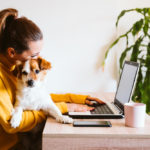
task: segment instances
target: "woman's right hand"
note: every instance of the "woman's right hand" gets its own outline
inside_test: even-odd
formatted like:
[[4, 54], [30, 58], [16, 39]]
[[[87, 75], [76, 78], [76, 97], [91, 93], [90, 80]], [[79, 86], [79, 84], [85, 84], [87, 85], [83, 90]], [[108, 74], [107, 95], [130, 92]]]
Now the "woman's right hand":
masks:
[[81, 104], [67, 103], [68, 111], [69, 112], [84, 112], [89, 111], [94, 109], [94, 107], [90, 107], [86, 105], [82, 104]]

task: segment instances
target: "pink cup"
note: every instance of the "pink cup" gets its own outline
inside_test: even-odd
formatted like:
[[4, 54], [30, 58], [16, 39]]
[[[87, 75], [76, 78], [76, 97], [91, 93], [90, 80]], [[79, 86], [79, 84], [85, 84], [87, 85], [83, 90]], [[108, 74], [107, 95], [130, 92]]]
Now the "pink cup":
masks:
[[145, 116], [146, 112], [145, 114], [146, 110], [146, 105], [142, 103], [125, 103], [124, 107], [125, 115], [125, 125], [131, 127], [136, 127], [134, 128], [139, 127], [144, 127], [145, 121]]

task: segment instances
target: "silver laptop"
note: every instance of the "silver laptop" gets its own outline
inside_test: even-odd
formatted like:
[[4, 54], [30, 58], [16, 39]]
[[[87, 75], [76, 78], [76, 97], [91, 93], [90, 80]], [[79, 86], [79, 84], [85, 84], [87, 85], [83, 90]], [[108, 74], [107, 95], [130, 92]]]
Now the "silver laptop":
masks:
[[130, 101], [134, 88], [136, 81], [137, 76], [139, 68], [139, 63], [135, 62], [127, 61], [125, 61], [123, 67], [120, 77], [115, 95], [114, 101], [112, 103], [106, 102], [106, 104], [98, 104], [98, 103], [94, 105], [95, 107], [95, 109], [91, 111], [83, 112], [69, 112], [68, 115], [73, 118], [88, 119], [88, 118], [91, 119], [91, 118], [96, 119], [100, 118], [105, 119], [112, 119], [123, 118], [124, 116], [124, 104]]

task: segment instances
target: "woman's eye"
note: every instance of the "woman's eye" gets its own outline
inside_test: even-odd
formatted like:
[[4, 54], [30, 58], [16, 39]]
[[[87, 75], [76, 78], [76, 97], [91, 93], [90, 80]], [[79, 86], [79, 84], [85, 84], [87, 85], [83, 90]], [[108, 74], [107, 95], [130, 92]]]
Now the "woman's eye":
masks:
[[25, 71], [23, 71], [22, 73], [23, 75], [27, 75], [29, 74]]
[[35, 72], [37, 75], [40, 71], [39, 70], [35, 70]]

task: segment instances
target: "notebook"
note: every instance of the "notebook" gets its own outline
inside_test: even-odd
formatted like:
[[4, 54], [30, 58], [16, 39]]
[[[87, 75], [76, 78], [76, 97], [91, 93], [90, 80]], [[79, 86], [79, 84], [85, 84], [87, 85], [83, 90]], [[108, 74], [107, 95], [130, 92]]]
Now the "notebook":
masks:
[[130, 61], [125, 61], [123, 67], [119, 80], [117, 87], [116, 94], [115, 92], [115, 97], [112, 103], [107, 102], [107, 100], [106, 99], [106, 104], [95, 104], [95, 109], [91, 111], [83, 112], [69, 112], [68, 115], [73, 118], [88, 119], [102, 119], [116, 119], [123, 118], [124, 116], [124, 104], [130, 101], [132, 94], [134, 90], [135, 85], [138, 72], [139, 68], [139, 63]]

